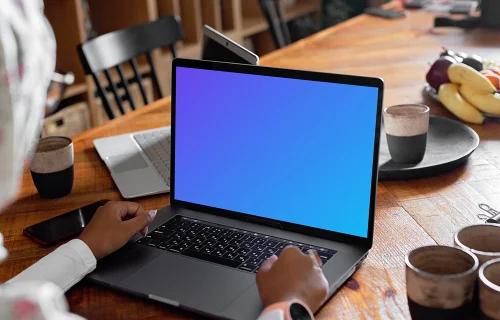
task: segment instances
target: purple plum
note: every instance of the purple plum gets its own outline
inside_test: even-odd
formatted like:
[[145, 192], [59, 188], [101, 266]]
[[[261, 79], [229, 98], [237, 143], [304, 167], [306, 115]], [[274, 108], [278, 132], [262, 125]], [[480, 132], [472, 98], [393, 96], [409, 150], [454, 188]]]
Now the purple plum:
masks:
[[437, 59], [431, 67], [426, 76], [427, 83], [438, 92], [440, 86], [445, 83], [449, 83], [451, 82], [448, 76], [447, 69], [448, 71], [449, 66], [457, 62], [456, 60], [448, 56], [444, 56]]

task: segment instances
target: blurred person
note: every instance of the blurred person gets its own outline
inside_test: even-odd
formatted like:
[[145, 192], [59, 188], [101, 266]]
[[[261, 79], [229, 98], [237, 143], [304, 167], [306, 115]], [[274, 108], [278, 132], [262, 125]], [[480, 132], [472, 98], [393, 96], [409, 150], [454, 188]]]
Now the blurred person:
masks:
[[[0, 169], [0, 213], [16, 198], [23, 172], [25, 160], [29, 160], [30, 155], [41, 128], [48, 87], [55, 68], [55, 40], [50, 26], [43, 14], [43, 2], [39, 0], [0, 0], [0, 158], [2, 162]], [[77, 315], [70, 313], [63, 293], [96, 268], [96, 261], [119, 249], [136, 233], [147, 234], [148, 226], [155, 218], [156, 210], [145, 211], [140, 205], [130, 202], [110, 202], [98, 209], [92, 220], [78, 238], [64, 244], [0, 287], [0, 319], [57, 319], [83, 319]], [[284, 249], [279, 258], [273, 255], [261, 267], [256, 277], [259, 292], [265, 309], [258, 320], [293, 320], [290, 310], [300, 315], [300, 319], [313, 319], [312, 315], [326, 299], [328, 292], [328, 284], [321, 270], [321, 261], [316, 252], [311, 251], [309, 255], [304, 254], [297, 248], [289, 247]], [[0, 233], [0, 263], [9, 255], [3, 245], [3, 237]]]

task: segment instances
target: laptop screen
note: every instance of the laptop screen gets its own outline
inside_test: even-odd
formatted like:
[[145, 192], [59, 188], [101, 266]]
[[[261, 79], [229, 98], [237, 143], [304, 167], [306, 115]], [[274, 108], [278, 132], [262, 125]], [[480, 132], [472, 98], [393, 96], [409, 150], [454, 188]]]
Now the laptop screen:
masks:
[[346, 234], [366, 238], [368, 233], [378, 98], [380, 89], [372, 87], [193, 68], [177, 66], [175, 94], [175, 148], [174, 195], [177, 200]]

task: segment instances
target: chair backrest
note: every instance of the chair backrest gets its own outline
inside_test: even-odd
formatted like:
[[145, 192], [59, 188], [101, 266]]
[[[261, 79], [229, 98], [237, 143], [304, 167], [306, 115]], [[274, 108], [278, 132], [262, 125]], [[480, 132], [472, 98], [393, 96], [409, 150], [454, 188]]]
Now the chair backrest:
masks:
[[[77, 49], [85, 74], [92, 75], [100, 98], [107, 114], [111, 120], [115, 117], [106, 93], [111, 91], [121, 114], [125, 114], [122, 97], [129, 101], [131, 109], [135, 110], [135, 103], [130, 93], [129, 82], [137, 82], [144, 104], [149, 104], [144, 87], [141, 74], [138, 67], [136, 57], [144, 53], [150, 66], [150, 75], [158, 99], [163, 97], [151, 53], [155, 49], [169, 47], [174, 58], [177, 57], [176, 42], [183, 39], [181, 22], [179, 16], [167, 16], [154, 21], [105, 34], [80, 44]], [[127, 62], [130, 64], [134, 73], [135, 77], [131, 79], [126, 79], [122, 65]], [[122, 81], [114, 83], [110, 72], [114, 68]], [[108, 84], [105, 88], [99, 77], [101, 71], [105, 74]], [[117, 88], [124, 88], [125, 96], [121, 97]]]
[[291, 39], [289, 30], [285, 19], [283, 14], [281, 5], [279, 0], [260, 0], [260, 6], [263, 13], [268, 23], [276, 48], [283, 48], [291, 43]]

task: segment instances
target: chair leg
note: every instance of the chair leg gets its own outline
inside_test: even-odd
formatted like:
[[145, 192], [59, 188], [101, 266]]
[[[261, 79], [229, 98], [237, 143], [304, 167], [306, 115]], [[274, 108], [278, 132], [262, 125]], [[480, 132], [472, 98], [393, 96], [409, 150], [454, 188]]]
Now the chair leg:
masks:
[[135, 110], [136, 108], [135, 103], [129, 89], [129, 85], [128, 81], [124, 75], [123, 69], [121, 65], [117, 65], [116, 69], [119, 74], [121, 80], [126, 93], [127, 99], [129, 102], [132, 110]]
[[145, 106], [146, 105], [149, 103], [144, 89], [142, 84], [143, 82], [143, 80], [138, 68], [137, 62], [135, 58], [134, 58], [129, 61], [131, 65], [135, 75], [143, 100]]
[[152, 78], [154, 88], [157, 95], [159, 99], [163, 98], [163, 96], [159, 83], [156, 71], [155, 65], [150, 52], [146, 52], [146, 56], [148, 61], [150, 65]]
[[288, 27], [287, 22], [284, 17], [280, 3], [278, 0], [275, 0], [275, 7], [276, 11], [280, 24], [280, 28], [283, 35], [284, 46], [291, 44], [291, 38]]
[[116, 85], [113, 81], [110, 73], [109, 70], [104, 70], [104, 72], [108, 81], [109, 87], [111, 87], [112, 91], [114, 97], [120, 112], [123, 116], [125, 113], [122, 101], [118, 93], [118, 90]]
[[115, 117], [111, 109], [110, 104], [107, 98], [106, 93], [97, 75], [93, 73], [92, 72], [92, 76], [95, 83], [104, 108], [108, 116], [109, 120], [111, 120], [115, 118]]
[[285, 45], [285, 41], [283, 37], [283, 33], [281, 31], [281, 27], [280, 22], [277, 15], [276, 9], [272, 1], [266, 0], [260, 0], [261, 9], [268, 23], [270, 31], [277, 49], [283, 48]]

